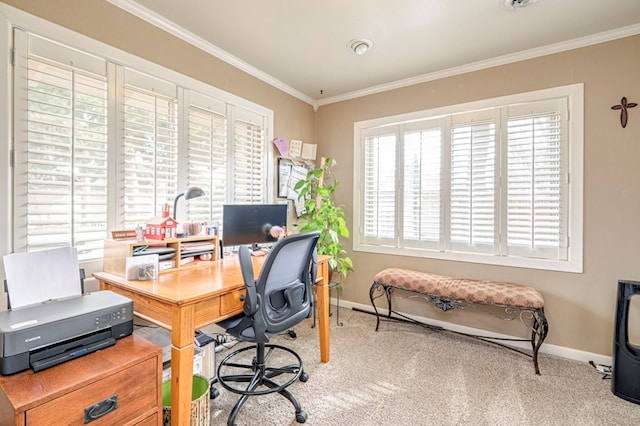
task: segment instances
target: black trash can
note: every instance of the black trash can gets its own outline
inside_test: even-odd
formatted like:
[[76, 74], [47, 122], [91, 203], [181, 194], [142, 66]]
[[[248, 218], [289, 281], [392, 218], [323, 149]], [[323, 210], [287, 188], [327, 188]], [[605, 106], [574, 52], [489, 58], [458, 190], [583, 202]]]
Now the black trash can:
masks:
[[630, 301], [633, 296], [640, 293], [640, 282], [621, 280], [618, 283], [618, 291], [613, 354], [612, 377], [612, 391], [616, 396], [640, 405], [640, 347], [630, 343], [628, 337], [629, 313]]

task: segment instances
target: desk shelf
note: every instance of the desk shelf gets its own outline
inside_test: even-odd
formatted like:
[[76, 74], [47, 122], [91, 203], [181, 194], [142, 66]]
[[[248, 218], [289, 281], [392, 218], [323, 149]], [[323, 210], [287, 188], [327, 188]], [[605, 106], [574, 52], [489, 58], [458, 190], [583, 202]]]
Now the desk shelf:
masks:
[[[169, 238], [162, 240], [153, 240], [149, 239], [141, 242], [134, 240], [115, 240], [109, 239], [104, 241], [103, 271], [115, 274], [122, 276], [126, 276], [125, 265], [125, 258], [134, 256], [134, 252], [137, 248], [147, 246], [151, 248], [167, 247], [175, 249], [175, 256], [171, 259], [173, 262], [173, 267], [158, 271], [161, 273], [198, 267], [203, 263], [208, 263], [217, 259], [219, 249], [217, 236], [200, 235], [181, 238]], [[188, 257], [188, 243], [213, 243], [212, 255], [210, 260], [200, 260], [196, 255], [194, 261], [181, 265], [180, 262], [184, 255]]]

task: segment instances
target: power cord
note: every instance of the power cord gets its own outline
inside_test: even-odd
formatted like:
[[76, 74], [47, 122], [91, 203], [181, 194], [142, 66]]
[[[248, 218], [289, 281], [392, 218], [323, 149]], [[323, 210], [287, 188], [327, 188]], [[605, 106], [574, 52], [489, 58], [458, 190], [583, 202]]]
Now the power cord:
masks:
[[597, 372], [603, 375], [602, 379], [604, 380], [607, 379], [611, 379], [612, 370], [612, 366], [609, 366], [601, 364], [597, 364], [590, 360], [589, 364], [595, 368]]
[[133, 325], [135, 329], [146, 328], [158, 328], [158, 326], [154, 324], [144, 324], [134, 323]]

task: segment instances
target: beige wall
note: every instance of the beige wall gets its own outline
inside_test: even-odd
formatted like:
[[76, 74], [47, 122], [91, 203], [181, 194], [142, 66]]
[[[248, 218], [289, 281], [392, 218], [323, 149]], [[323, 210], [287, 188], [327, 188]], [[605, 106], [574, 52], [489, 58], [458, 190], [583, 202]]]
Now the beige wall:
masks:
[[[340, 163], [338, 201], [346, 206], [349, 220], [352, 216], [353, 123], [357, 121], [528, 91], [582, 82], [585, 88], [584, 199], [584, 274], [578, 274], [374, 254], [351, 252], [356, 271], [348, 277], [343, 294], [344, 299], [368, 305], [368, 290], [374, 274], [385, 267], [396, 266], [461, 277], [513, 281], [537, 287], [545, 297], [545, 308], [550, 324], [548, 343], [584, 351], [607, 355], [611, 355], [617, 279], [640, 279], [640, 108], [629, 110], [629, 122], [625, 130], [619, 125], [619, 112], [609, 109], [625, 95], [632, 102], [640, 102], [640, 35], [586, 48], [457, 76], [321, 107], [316, 114], [316, 140], [319, 145], [319, 155], [335, 157]], [[451, 313], [437, 318], [472, 326], [486, 320], [475, 316]], [[404, 307], [416, 314], [430, 316], [428, 308], [407, 303]]]
[[[283, 135], [319, 144], [319, 155], [335, 157], [339, 163], [338, 177], [341, 181], [337, 200], [346, 206], [349, 222], [352, 216], [353, 122], [357, 121], [463, 102], [581, 82], [585, 84], [584, 274], [575, 274], [351, 252], [356, 270], [345, 282], [343, 298], [356, 303], [368, 304], [368, 291], [373, 275], [384, 267], [395, 266], [471, 278], [505, 280], [529, 284], [539, 289], [545, 298], [550, 331], [547, 343], [605, 355], [611, 354], [616, 285], [618, 278], [637, 279], [640, 260], [640, 109], [630, 110], [627, 129], [620, 128], [618, 114], [609, 108], [626, 95], [631, 102], [640, 102], [640, 36], [633, 37], [564, 53], [453, 77], [322, 107], [314, 114], [312, 107], [258, 80], [101, 0], [3, 0], [8, 4], [260, 104], [275, 111], [275, 136]], [[494, 327], [485, 317], [455, 313], [442, 319], [472, 326]], [[405, 308], [417, 314], [429, 312], [416, 304], [406, 304]]]

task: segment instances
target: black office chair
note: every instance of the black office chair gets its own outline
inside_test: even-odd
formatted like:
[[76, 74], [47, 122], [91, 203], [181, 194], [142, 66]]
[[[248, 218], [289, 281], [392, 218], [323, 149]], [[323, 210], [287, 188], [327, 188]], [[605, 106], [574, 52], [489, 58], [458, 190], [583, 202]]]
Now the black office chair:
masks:
[[268, 254], [258, 278], [255, 282], [250, 252], [247, 246], [240, 247], [239, 255], [246, 291], [242, 314], [219, 323], [231, 335], [241, 340], [256, 343], [237, 350], [224, 358], [217, 368], [217, 379], [224, 388], [241, 396], [230, 413], [227, 424], [233, 426], [237, 415], [249, 396], [278, 392], [292, 403], [295, 409], [295, 417], [298, 424], [307, 421], [307, 414], [296, 399], [286, 388], [299, 379], [305, 383], [309, 376], [304, 372], [300, 356], [290, 348], [268, 343], [271, 337], [288, 332], [292, 327], [311, 315], [313, 310], [313, 298], [311, 292], [317, 269], [317, 257], [315, 248], [320, 232], [311, 232], [287, 237], [275, 243]]

